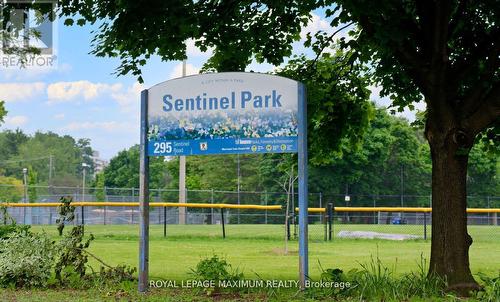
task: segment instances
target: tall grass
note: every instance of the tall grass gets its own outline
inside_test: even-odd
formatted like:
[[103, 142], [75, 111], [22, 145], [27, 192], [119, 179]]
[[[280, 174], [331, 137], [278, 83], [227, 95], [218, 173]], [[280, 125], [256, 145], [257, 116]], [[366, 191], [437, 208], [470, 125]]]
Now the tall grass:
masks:
[[[377, 255], [374, 259], [373, 255], [370, 262], [366, 263], [360, 263], [361, 269], [355, 269], [345, 273], [339, 269], [331, 269], [323, 270], [322, 279], [324, 281], [350, 282], [352, 287], [339, 291], [333, 291], [330, 289], [322, 292], [323, 296], [327, 295], [338, 298], [342, 297], [362, 301], [406, 301], [416, 299], [428, 299], [444, 297], [446, 295], [444, 291], [446, 284], [441, 278], [433, 275], [428, 275], [426, 271], [427, 265], [425, 258], [422, 255], [416, 272], [409, 273], [402, 276], [396, 274], [397, 262], [390, 268], [383, 264]], [[318, 297], [320, 296], [317, 292], [313, 295]]]
[[483, 290], [476, 293], [476, 297], [481, 301], [490, 302], [496, 302], [500, 301], [500, 271], [497, 277], [490, 277], [484, 274], [480, 273], [477, 275], [480, 277], [483, 289]]

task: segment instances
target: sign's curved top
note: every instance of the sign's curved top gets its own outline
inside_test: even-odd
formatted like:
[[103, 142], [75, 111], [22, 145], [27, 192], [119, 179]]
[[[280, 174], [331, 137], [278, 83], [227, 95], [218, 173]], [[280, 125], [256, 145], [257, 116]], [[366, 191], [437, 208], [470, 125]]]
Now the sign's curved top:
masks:
[[217, 73], [196, 74], [183, 77], [174, 78], [154, 85], [149, 88], [148, 91], [153, 91], [160, 88], [165, 85], [174, 84], [178, 81], [191, 80], [195, 78], [204, 78], [208, 79], [213, 78], [213, 79], [220, 78], [228, 78], [232, 77], [241, 78], [257, 78], [271, 80], [279, 80], [285, 82], [289, 81], [291, 85], [295, 84], [299, 84], [300, 82], [284, 77], [276, 75], [263, 73], [253, 72], [221, 72]]
[[297, 81], [274, 75], [238, 72], [228, 72], [197, 75], [170, 80], [151, 87], [148, 91], [148, 155], [180, 155], [238, 153], [287, 152], [297, 152], [298, 118], [299, 101], [303, 85]]

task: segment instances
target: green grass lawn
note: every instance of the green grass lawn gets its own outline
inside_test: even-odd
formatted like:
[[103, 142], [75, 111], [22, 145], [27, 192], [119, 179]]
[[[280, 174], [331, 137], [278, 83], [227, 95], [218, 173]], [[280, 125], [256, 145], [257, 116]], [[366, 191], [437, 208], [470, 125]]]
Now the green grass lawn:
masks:
[[[159, 225], [152, 225], [150, 231], [150, 275], [152, 279], [171, 279], [178, 280], [190, 278], [189, 271], [203, 258], [217, 254], [226, 258], [231, 264], [244, 272], [246, 278], [257, 278], [257, 275], [265, 279], [298, 279], [298, 244], [296, 240], [289, 241], [289, 253], [284, 255], [284, 227], [279, 225], [226, 225], [227, 239], [221, 239], [221, 225], [167, 225], [167, 238], [163, 238], [163, 227]], [[310, 235], [309, 250], [310, 274], [312, 278], [320, 278], [320, 263], [323, 268], [339, 268], [346, 270], [353, 268], [360, 268], [360, 263], [369, 263], [372, 257], [378, 257], [387, 267], [394, 268], [396, 275], [417, 270], [422, 258], [429, 260], [430, 251], [430, 239], [426, 241], [422, 240], [396, 241], [360, 239], [337, 239], [327, 242], [323, 241], [324, 229], [322, 225], [310, 225]], [[96, 239], [91, 244], [90, 251], [111, 265], [123, 264], [138, 266], [138, 225], [92, 225], [86, 227], [86, 234], [93, 233]], [[498, 274], [499, 265], [494, 263], [500, 256], [500, 228], [492, 226], [470, 226], [469, 231], [475, 241], [470, 250], [470, 262], [473, 273], [483, 272], [492, 275]], [[334, 233], [343, 230], [358, 230], [422, 235], [422, 226], [398, 225], [334, 225]], [[33, 226], [34, 231], [44, 231], [56, 237], [56, 226]], [[91, 265], [98, 268], [97, 262], [91, 260]]]

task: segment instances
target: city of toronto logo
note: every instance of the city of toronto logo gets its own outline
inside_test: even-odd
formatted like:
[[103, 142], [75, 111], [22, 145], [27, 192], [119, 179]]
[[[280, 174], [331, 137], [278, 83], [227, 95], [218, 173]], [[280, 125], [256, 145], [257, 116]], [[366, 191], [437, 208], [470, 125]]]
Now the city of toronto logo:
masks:
[[57, 37], [56, 33], [57, 21], [56, 1], [46, 0], [0, 0], [0, 20], [2, 21], [0, 31], [1, 46], [0, 51], [0, 68], [18, 69], [21, 68], [55, 68], [57, 63]]

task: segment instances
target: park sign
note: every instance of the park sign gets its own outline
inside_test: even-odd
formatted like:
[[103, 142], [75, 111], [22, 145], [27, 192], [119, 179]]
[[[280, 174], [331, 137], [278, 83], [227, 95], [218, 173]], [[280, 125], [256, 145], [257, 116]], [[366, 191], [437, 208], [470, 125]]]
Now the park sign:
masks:
[[227, 72], [191, 76], [167, 81], [148, 89], [148, 143], [147, 148], [149, 156], [167, 156], [190, 155], [261, 153], [297, 153], [298, 129], [298, 109], [303, 90], [301, 83], [282, 77], [257, 73]]
[[148, 285], [149, 255], [149, 156], [174, 156], [214, 154], [276, 153], [298, 153], [299, 223], [299, 276], [301, 288], [304, 289], [308, 274], [308, 269], [307, 198], [308, 194], [307, 181], [307, 110], [304, 85], [299, 82], [278, 76], [254, 73], [230, 72], [226, 73], [203, 74], [166, 81], [141, 92], [141, 109], [139, 199], [140, 221], [138, 283], [139, 292], [147, 291]]

